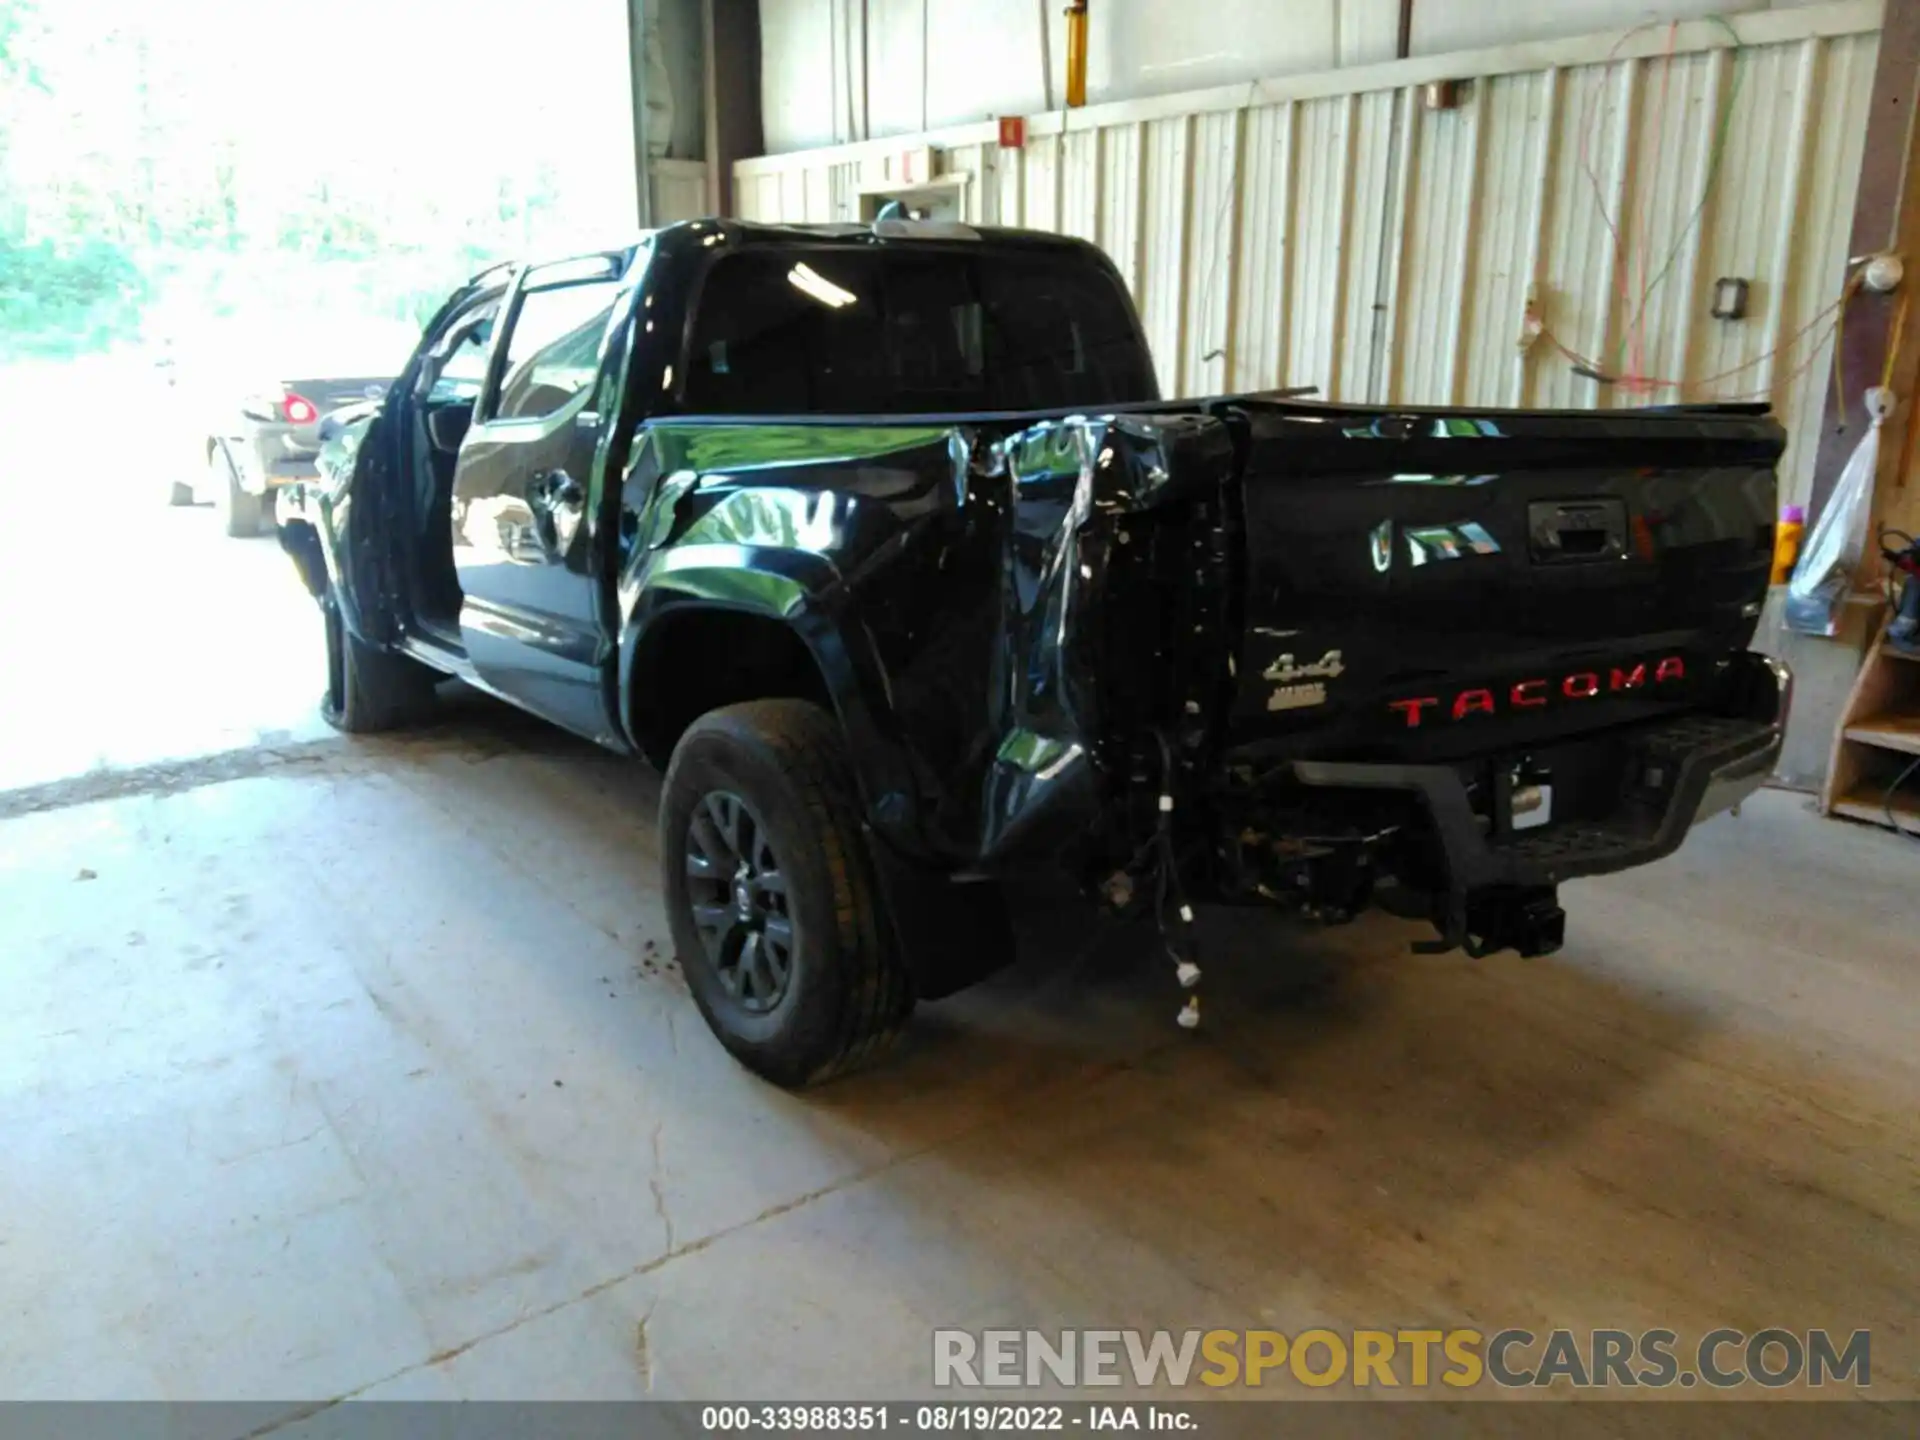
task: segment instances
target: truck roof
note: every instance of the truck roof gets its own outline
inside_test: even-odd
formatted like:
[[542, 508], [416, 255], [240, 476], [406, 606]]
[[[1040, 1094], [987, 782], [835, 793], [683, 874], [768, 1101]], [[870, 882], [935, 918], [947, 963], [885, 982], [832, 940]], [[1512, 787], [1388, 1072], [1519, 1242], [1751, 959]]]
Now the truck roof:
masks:
[[[877, 242], [917, 244], [962, 243], [1061, 254], [1090, 254], [1104, 265], [1111, 263], [1103, 250], [1082, 238], [1051, 232], [953, 222], [893, 221], [876, 222], [770, 223], [716, 217], [681, 221], [637, 233], [621, 244], [625, 247], [676, 237], [719, 235], [729, 249], [812, 243], [872, 244]], [[503, 284], [522, 261], [500, 261], [464, 282], [469, 289], [496, 279]], [[532, 263], [554, 263], [567, 257], [551, 255], [535, 258]]]
[[718, 231], [730, 245], [742, 246], [826, 242], [868, 243], [878, 240], [889, 242], [928, 243], [963, 239], [967, 242], [1066, 252], [1098, 249], [1083, 238], [1051, 232], [951, 222], [889, 221], [867, 223], [843, 222], [797, 224], [758, 222], [733, 219], [688, 220], [661, 228], [661, 234], [677, 231]]

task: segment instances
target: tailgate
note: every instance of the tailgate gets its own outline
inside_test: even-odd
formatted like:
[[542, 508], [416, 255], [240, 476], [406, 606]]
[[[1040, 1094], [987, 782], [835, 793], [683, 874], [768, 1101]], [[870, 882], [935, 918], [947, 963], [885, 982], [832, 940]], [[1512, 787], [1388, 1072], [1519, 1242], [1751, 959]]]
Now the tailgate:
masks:
[[1723, 659], [1749, 641], [1767, 590], [1781, 431], [1759, 406], [1596, 412], [1375, 411], [1245, 402], [1242, 498], [1245, 578], [1230, 741], [1276, 741], [1293, 754], [1392, 759], [1463, 754], [1647, 717], [1706, 699]]

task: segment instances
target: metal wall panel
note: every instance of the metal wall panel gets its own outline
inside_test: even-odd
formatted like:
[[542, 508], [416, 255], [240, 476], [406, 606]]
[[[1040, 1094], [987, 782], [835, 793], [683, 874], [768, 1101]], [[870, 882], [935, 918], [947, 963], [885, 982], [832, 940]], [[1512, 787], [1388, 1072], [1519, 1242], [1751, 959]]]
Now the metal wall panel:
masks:
[[[1314, 384], [1333, 400], [1585, 407], [1744, 397], [1770, 397], [1791, 431], [1782, 489], [1791, 497], [1807, 492], [1881, 16], [1875, 0], [1842, 2], [1305, 76], [1030, 118], [1024, 149], [1001, 150], [989, 125], [740, 163], [741, 213], [759, 219], [851, 218], [852, 165], [886, 174], [890, 155], [927, 144], [944, 172], [969, 174], [964, 213], [975, 222], [1064, 230], [1101, 243], [1132, 288], [1170, 395]], [[1749, 317], [1729, 322], [1708, 314], [1718, 276], [1749, 280]], [[1463, 80], [1455, 108], [1426, 108], [1421, 85], [1440, 76]], [[1582, 375], [1567, 350], [1614, 382]]]
[[1195, 116], [1185, 115], [1147, 122], [1142, 157], [1143, 216], [1140, 275], [1135, 287], [1142, 318], [1164, 385], [1170, 394], [1191, 393], [1181, 377], [1184, 332], [1192, 171], [1191, 135]]
[[1038, 137], [1025, 147], [1023, 157], [1022, 224], [1027, 228], [1054, 231], [1060, 230], [1061, 136]]
[[1285, 104], [1256, 108], [1247, 112], [1239, 182], [1241, 243], [1235, 251], [1234, 327], [1228, 343], [1227, 388], [1236, 392], [1260, 388], [1289, 373], [1292, 304], [1296, 294], [1288, 268], [1297, 171], [1295, 137], [1300, 106]]
[[651, 167], [652, 182], [651, 193], [654, 223], [663, 225], [678, 221], [705, 217], [710, 211], [707, 189], [708, 170], [705, 162], [662, 158], [653, 161]]
[[1096, 242], [1105, 250], [1135, 294], [1139, 294], [1141, 254], [1142, 168], [1144, 124], [1136, 123], [1100, 127], [1097, 163], [1101, 169], [1097, 181], [1100, 198]]
[[1398, 150], [1398, 91], [1380, 90], [1348, 96], [1346, 121], [1351, 139], [1345, 211], [1337, 242], [1343, 274], [1342, 304], [1335, 321], [1339, 360], [1326, 389], [1343, 399], [1383, 401], [1392, 397], [1385, 391], [1380, 348], [1388, 312], [1387, 291], [1391, 284], [1394, 243], [1393, 213], [1400, 188], [1395, 167]]
[[1180, 352], [1179, 383], [1188, 393], [1217, 393], [1228, 388], [1226, 359], [1231, 347], [1235, 306], [1232, 292], [1234, 255], [1238, 239], [1237, 211], [1242, 137], [1247, 111], [1236, 110], [1195, 115], [1189, 139], [1191, 170], [1185, 284], [1187, 322]]
[[1272, 379], [1272, 385], [1320, 385], [1326, 394], [1339, 399], [1340, 347], [1346, 273], [1346, 227], [1353, 186], [1353, 119], [1355, 96], [1307, 101], [1300, 108], [1300, 142], [1294, 155], [1298, 171], [1285, 239], [1289, 240], [1292, 299], [1289, 310], [1286, 372]]
[[1096, 240], [1099, 226], [1100, 168], [1098, 152], [1102, 137], [1099, 129], [1070, 133], [1061, 137], [1060, 202], [1059, 230], [1090, 240]]

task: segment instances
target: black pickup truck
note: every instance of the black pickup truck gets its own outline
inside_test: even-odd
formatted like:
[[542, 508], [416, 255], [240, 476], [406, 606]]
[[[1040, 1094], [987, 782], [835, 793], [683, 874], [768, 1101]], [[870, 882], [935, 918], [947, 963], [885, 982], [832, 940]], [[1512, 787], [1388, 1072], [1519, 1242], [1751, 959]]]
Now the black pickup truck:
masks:
[[1071, 238], [910, 222], [791, 228], [708, 221], [663, 228], [631, 249], [485, 273], [450, 298], [385, 400], [329, 422], [318, 478], [283, 507], [281, 540], [322, 609], [330, 648], [326, 713], [347, 732], [402, 724], [449, 674], [664, 771], [660, 840], [674, 939], [695, 999], [718, 1036], [747, 1066], [784, 1085], [821, 1079], [874, 1052], [920, 1000], [947, 995], [1000, 965], [1012, 948], [1001, 881], [1056, 873], [1104, 905], [1157, 919], [1189, 984], [1193, 903], [1250, 902], [1335, 921], [1377, 904], [1433, 922], [1432, 950], [1550, 952], [1562, 942], [1559, 882], [1654, 861], [1761, 783], [1776, 759], [1790, 695], [1785, 669], [1747, 649], [1767, 586], [1780, 429], [1756, 406], [1539, 413], [1355, 407], [1258, 394], [1164, 402], [1133, 306], [1106, 256]]

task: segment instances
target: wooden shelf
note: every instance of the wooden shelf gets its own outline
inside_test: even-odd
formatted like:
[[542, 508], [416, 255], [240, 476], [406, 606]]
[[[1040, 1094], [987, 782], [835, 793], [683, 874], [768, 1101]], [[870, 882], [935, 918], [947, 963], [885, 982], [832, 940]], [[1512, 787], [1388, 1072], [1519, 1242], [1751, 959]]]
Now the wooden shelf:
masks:
[[[1897, 827], [1920, 834], [1920, 680], [1920, 657], [1890, 648], [1881, 628], [1866, 654], [1836, 730], [1830, 762], [1822, 796], [1822, 813], [1884, 826], [1898, 822]], [[1902, 782], [1890, 801], [1894, 819], [1890, 821], [1888, 787], [1897, 780]]]
[[1874, 715], [1847, 725], [1844, 731], [1845, 739], [1920, 757], [1920, 713]]
[[[1861, 785], [1834, 801], [1831, 812], [1846, 818], [1888, 827], [1888, 805], [1884, 786]], [[1920, 833], [1920, 792], [1908, 787], [1892, 797], [1891, 807], [1902, 828]]]

